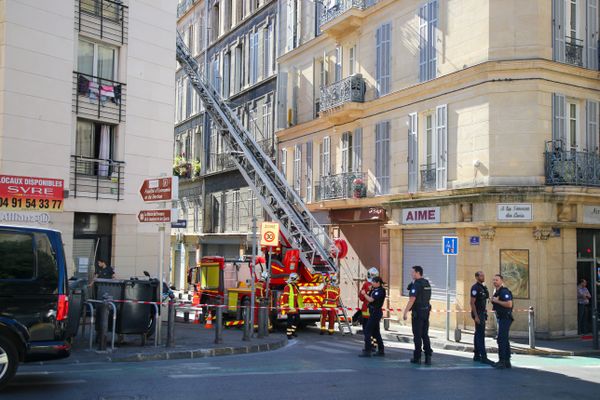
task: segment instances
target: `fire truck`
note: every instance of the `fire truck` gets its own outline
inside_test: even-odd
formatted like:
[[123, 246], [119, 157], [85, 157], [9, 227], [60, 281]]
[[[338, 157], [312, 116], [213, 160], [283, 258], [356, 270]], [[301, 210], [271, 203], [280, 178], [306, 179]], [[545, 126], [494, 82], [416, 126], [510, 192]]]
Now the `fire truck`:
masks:
[[[200, 73], [198, 62], [191, 54], [180, 34], [176, 37], [176, 58], [189, 79], [190, 83], [204, 104], [205, 110], [217, 130], [232, 161], [254, 193], [271, 220], [278, 222], [280, 233], [279, 251], [275, 250], [271, 262], [271, 278], [269, 284], [272, 304], [276, 306], [281, 292], [290, 273], [295, 272], [301, 277], [300, 286], [306, 300], [306, 306], [320, 307], [322, 299], [321, 292], [323, 288], [324, 275], [336, 275], [339, 269], [339, 261], [347, 250], [347, 244], [342, 240], [333, 241], [307, 208], [297, 192], [292, 187], [271, 158], [248, 131], [236, 114], [204, 75]], [[225, 286], [216, 288], [220, 301], [230, 304], [243, 302], [247, 296], [247, 291], [225, 290]], [[319, 314], [318, 310], [302, 311], [301, 319], [317, 319]], [[256, 273], [251, 273], [252, 279], [256, 279]], [[349, 331], [348, 318], [344, 316]], [[233, 297], [226, 297], [226, 291]]]

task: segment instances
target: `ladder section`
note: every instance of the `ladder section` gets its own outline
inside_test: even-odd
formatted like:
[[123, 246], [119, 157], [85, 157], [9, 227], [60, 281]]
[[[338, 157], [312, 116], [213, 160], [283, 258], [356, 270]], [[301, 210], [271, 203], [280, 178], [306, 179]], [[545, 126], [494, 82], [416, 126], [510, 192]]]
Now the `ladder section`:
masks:
[[204, 103], [205, 109], [215, 123], [227, 146], [234, 162], [249, 185], [255, 192], [262, 206], [273, 220], [279, 222], [282, 234], [287, 238], [291, 245], [300, 250], [300, 257], [304, 265], [313, 273], [337, 273], [337, 268], [334, 259], [337, 252], [337, 248], [294, 190], [270, 158], [247, 131], [237, 116], [225, 102], [221, 96], [205, 78], [198, 73], [198, 63], [191, 55], [180, 35], [178, 33], [176, 53], [177, 60], [185, 70], [192, 85]]

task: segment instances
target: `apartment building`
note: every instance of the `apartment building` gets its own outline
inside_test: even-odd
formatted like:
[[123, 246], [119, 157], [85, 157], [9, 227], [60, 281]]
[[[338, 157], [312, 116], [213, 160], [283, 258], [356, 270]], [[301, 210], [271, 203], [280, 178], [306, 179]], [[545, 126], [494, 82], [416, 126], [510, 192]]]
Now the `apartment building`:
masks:
[[[70, 274], [86, 277], [93, 275], [95, 261], [101, 257], [114, 266], [118, 277], [141, 275], [144, 269], [155, 273], [159, 255], [159, 235], [157, 225], [138, 223], [138, 211], [150, 207], [143, 204], [139, 192], [142, 181], [147, 178], [170, 174], [171, 164], [173, 96], [174, 89], [173, 68], [176, 2], [89, 0], [67, 0], [51, 1], [12, 0], [0, 2], [0, 12], [3, 28], [0, 37], [2, 64], [0, 68], [0, 175], [18, 177], [4, 180], [2, 192], [5, 196], [6, 183], [14, 183], [23, 191], [0, 207], [0, 223], [49, 227], [62, 231]], [[27, 190], [38, 191], [44, 198], [30, 199]]]
[[[218, 255], [235, 259], [252, 252], [248, 237], [252, 227], [252, 218], [256, 215], [259, 225], [263, 217], [263, 208], [233, 163], [224, 142], [209, 116], [205, 115], [202, 105], [182, 69], [178, 69], [176, 76], [176, 94], [174, 172], [180, 176], [180, 217], [185, 228], [174, 228], [172, 234], [172, 261], [173, 281], [177, 287], [185, 287], [185, 270], [205, 255]], [[178, 17], [178, 30], [197, 59], [206, 78], [226, 100], [253, 136], [268, 154], [274, 156], [274, 111], [276, 84], [276, 57], [277, 1], [258, 0], [254, 1], [241, 0], [199, 1], [188, 0], [179, 2]]]
[[[515, 296], [515, 335], [527, 332], [527, 314], [521, 311], [532, 305], [536, 310], [537, 334], [548, 337], [568, 336], [577, 333], [577, 278], [598, 279], [596, 256], [600, 224], [600, 192], [598, 140], [598, 105], [600, 84], [598, 72], [598, 2], [578, 0], [419, 0], [336, 0], [317, 2], [281, 0], [278, 121], [277, 126], [279, 165], [299, 193], [335, 235], [348, 239], [351, 249], [340, 274], [347, 304], [355, 304], [359, 281], [370, 266], [378, 266], [390, 288], [390, 304], [397, 308], [405, 305], [411, 266], [422, 265], [433, 286], [434, 308], [444, 309], [447, 293], [451, 298], [451, 326], [458, 329], [472, 328], [469, 311], [469, 291], [477, 270], [485, 271], [490, 287], [493, 274], [502, 273]], [[446, 280], [446, 258], [442, 254], [442, 236], [458, 236], [460, 253], [449, 261], [450, 279]], [[443, 326], [445, 313], [435, 313], [431, 322]]]

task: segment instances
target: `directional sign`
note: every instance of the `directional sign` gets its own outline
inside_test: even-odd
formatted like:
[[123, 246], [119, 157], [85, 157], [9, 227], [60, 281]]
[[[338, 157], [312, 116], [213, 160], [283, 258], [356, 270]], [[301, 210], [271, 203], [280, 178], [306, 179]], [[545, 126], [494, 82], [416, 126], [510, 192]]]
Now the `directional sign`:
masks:
[[172, 216], [176, 216], [176, 213], [169, 209], [159, 209], [155, 210], [145, 210], [141, 211], [138, 215], [139, 222], [144, 223], [168, 223], [172, 222]]
[[452, 236], [444, 236], [443, 239], [443, 254], [446, 255], [457, 255], [459, 250], [458, 243], [458, 237]]
[[178, 199], [178, 177], [162, 177], [164, 178], [145, 179], [140, 189], [140, 193], [144, 201], [147, 202], [166, 201]]
[[175, 229], [180, 228], [187, 228], [187, 220], [183, 219], [179, 219], [175, 222], [172, 222], [171, 224], [171, 228]]
[[278, 246], [279, 240], [279, 224], [271, 222], [263, 222], [261, 225], [261, 243], [260, 241], [261, 246], [270, 246], [274, 247]]

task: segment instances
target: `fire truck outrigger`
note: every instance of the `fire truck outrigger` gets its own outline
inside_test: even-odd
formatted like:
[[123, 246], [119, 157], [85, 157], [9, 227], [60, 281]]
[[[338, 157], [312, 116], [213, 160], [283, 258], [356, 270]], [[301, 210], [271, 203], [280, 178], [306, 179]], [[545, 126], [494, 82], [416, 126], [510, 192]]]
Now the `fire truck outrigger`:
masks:
[[[279, 296], [290, 273], [295, 272], [300, 276], [300, 286], [306, 299], [305, 307], [321, 308], [324, 275], [337, 275], [339, 268], [339, 260], [347, 254], [347, 243], [343, 240], [332, 240], [310, 212], [295, 190], [289, 185], [284, 175], [278, 170], [273, 161], [257, 143], [219, 93], [199, 72], [198, 63], [191, 55], [181, 36], [177, 34], [176, 57], [187, 75], [191, 84], [203, 102], [206, 111], [222, 138], [232, 160], [250, 187], [255, 193], [263, 208], [272, 220], [278, 222], [280, 233], [279, 253], [275, 250], [271, 262], [271, 273], [269, 288], [271, 305], [275, 308], [278, 304]], [[225, 288], [222, 287], [221, 304], [231, 304], [235, 301], [244, 301], [246, 297], [242, 291], [233, 299], [229, 298], [225, 299]], [[320, 310], [301, 310], [301, 319], [319, 319]], [[344, 308], [341, 307], [347, 329], [351, 332]], [[256, 272], [251, 272], [251, 279], [256, 279]], [[229, 290], [233, 297], [234, 291]], [[198, 267], [202, 268], [202, 261]]]

